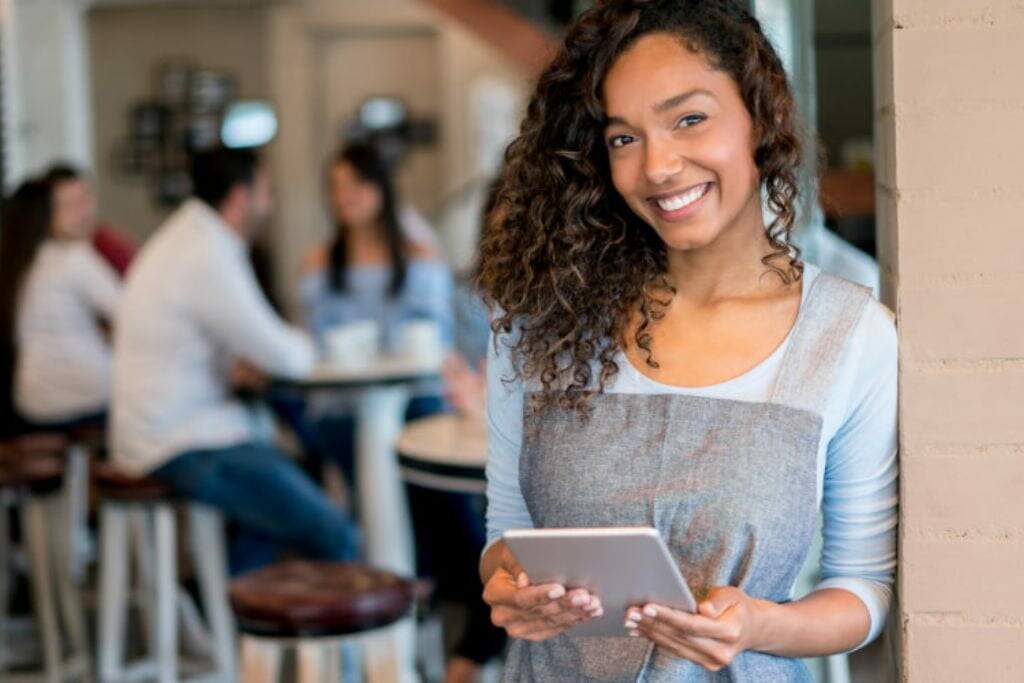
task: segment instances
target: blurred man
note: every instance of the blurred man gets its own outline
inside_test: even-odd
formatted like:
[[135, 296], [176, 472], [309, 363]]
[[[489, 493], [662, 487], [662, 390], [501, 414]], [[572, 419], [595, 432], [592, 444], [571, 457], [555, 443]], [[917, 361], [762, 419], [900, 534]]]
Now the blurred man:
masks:
[[124, 277], [137, 249], [135, 242], [129, 237], [109, 224], [98, 220], [95, 192], [87, 177], [74, 167], [58, 163], [47, 171], [44, 179], [50, 184], [53, 203], [54, 221], [66, 234], [89, 234], [94, 248], [120, 276]]
[[233, 574], [270, 562], [284, 545], [316, 559], [351, 560], [357, 553], [356, 530], [351, 522], [292, 461], [263, 439], [254, 412], [232, 394], [235, 388], [258, 388], [265, 375], [296, 377], [309, 372], [315, 359], [312, 340], [277, 317], [260, 291], [247, 256], [248, 247], [271, 212], [271, 195], [267, 176], [252, 151], [218, 150], [195, 156], [192, 169], [194, 196], [166, 221], [143, 248], [128, 277], [116, 335], [112, 429], [113, 458], [128, 471], [161, 479], [183, 496], [218, 508], [243, 529], [230, 548]]

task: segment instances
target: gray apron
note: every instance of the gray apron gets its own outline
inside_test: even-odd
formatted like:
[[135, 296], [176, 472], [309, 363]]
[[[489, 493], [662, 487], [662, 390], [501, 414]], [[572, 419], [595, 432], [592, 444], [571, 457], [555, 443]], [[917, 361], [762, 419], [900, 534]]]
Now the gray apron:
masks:
[[[570, 411], [553, 409], [536, 416], [525, 410], [520, 469], [521, 490], [536, 528], [648, 525], [658, 529], [699, 601], [714, 585], [738, 586], [754, 598], [786, 602], [813, 538], [817, 516], [817, 458], [823, 412], [843, 350], [871, 295], [867, 289], [821, 272], [813, 282], [797, 318], [770, 402], [760, 403], [675, 394], [595, 393], [589, 421]], [[541, 643], [514, 641], [506, 664], [505, 681], [811, 681], [802, 661], [748, 650], [717, 674], [667, 654], [640, 637], [584, 638], [563, 635]], [[529, 406], [530, 388], [528, 384], [525, 405]]]

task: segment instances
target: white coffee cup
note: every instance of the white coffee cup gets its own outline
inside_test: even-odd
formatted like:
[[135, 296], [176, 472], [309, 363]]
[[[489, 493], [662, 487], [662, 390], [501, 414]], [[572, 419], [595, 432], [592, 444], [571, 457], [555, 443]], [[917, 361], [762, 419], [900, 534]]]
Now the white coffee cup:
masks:
[[342, 367], [351, 368], [364, 366], [375, 361], [379, 357], [381, 332], [379, 323], [372, 320], [364, 320], [334, 327], [327, 330], [324, 334], [324, 339], [328, 361], [332, 364]]
[[440, 327], [436, 321], [425, 319], [417, 319], [406, 322], [401, 326], [398, 338], [397, 351], [403, 357], [426, 364], [439, 364], [443, 359], [443, 349]]

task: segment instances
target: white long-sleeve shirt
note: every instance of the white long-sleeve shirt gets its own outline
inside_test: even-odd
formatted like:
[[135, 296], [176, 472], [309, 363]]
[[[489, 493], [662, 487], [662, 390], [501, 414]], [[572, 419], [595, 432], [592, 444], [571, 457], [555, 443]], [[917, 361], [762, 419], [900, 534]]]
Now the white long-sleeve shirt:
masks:
[[[841, 588], [853, 593], [864, 603], [871, 617], [870, 631], [863, 643], [871, 642], [883, 628], [891, 599], [896, 560], [897, 488], [897, 337], [891, 314], [882, 304], [872, 301], [856, 327], [844, 353], [827, 404], [821, 407], [823, 426], [817, 454], [817, 498], [823, 513], [822, 581], [815, 588]], [[534, 526], [520, 488], [519, 465], [523, 426], [523, 387], [520, 381], [507, 383], [502, 379], [514, 376], [508, 345], [500, 339], [496, 349], [490, 344], [487, 371], [487, 415], [489, 431], [487, 532], [489, 544], [499, 539], [504, 530]], [[789, 343], [789, 336], [768, 358], [742, 375], [719, 384], [697, 388], [675, 387], [659, 383], [638, 372], [621, 353], [617, 357], [620, 373], [606, 390], [611, 393], [675, 393], [760, 403], [770, 399]], [[803, 301], [821, 270], [807, 263], [803, 279]]]
[[58, 422], [105, 411], [110, 395], [111, 348], [100, 325], [100, 319], [112, 320], [120, 294], [120, 285], [116, 274], [93, 249], [88, 240], [50, 240], [42, 244], [32, 263], [19, 295], [16, 329], [18, 347], [14, 394], [16, 406], [25, 417], [38, 422]]
[[258, 426], [250, 410], [233, 397], [227, 378], [232, 362], [243, 359], [272, 375], [294, 377], [309, 373], [315, 360], [314, 344], [306, 334], [280, 320], [263, 296], [249, 262], [246, 243], [207, 204], [191, 199], [167, 220], [141, 252], [129, 274], [116, 332], [111, 434], [114, 459], [125, 468], [142, 474], [153, 470], [174, 457], [190, 450], [227, 447], [258, 438]]

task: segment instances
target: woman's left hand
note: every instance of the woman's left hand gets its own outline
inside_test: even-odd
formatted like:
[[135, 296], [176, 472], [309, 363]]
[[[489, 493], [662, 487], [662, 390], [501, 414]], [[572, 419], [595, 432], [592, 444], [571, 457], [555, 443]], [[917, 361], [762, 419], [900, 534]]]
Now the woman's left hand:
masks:
[[698, 606], [698, 614], [693, 614], [654, 604], [628, 608], [626, 615], [626, 627], [632, 636], [644, 637], [669, 654], [692, 661], [711, 671], [717, 671], [729, 665], [743, 651], [754, 648], [760, 639], [761, 615], [768, 602], [752, 598], [737, 587], [715, 587]]

